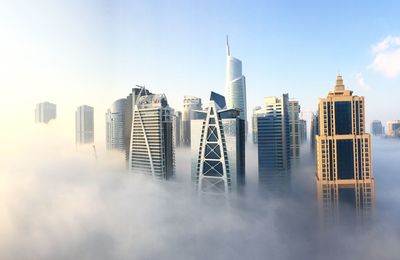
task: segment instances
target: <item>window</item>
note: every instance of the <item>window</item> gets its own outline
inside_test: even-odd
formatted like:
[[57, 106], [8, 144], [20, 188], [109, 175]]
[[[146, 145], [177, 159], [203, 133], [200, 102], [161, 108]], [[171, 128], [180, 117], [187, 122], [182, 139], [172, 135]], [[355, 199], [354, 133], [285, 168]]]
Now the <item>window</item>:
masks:
[[336, 115], [335, 122], [336, 134], [351, 134], [352, 132], [351, 127], [352, 129], [352, 121], [351, 106], [351, 102], [349, 101], [339, 101], [335, 102], [335, 117]]
[[337, 159], [338, 175], [338, 179], [353, 179], [354, 177], [354, 166], [353, 155], [354, 157], [353, 150], [353, 141], [351, 140], [337, 140], [336, 147], [337, 145]]

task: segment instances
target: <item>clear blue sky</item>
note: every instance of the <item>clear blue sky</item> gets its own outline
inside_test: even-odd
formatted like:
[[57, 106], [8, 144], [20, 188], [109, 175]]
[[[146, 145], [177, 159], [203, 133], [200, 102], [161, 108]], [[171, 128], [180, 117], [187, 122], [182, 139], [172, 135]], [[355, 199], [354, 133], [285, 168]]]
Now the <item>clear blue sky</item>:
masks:
[[[211, 90], [225, 94], [225, 35], [229, 34], [232, 54], [243, 61], [243, 71], [247, 79], [248, 110], [261, 103], [264, 96], [279, 95], [287, 91], [290, 97], [298, 99], [305, 110], [315, 110], [319, 97], [324, 97], [332, 87], [338, 71], [344, 76], [345, 84], [359, 95], [365, 95], [367, 104], [367, 118], [387, 120], [400, 118], [400, 52], [400, 3], [396, 1], [186, 1], [34, 1], [23, 1], [18, 0], [4, 2], [0, 11], [0, 27], [2, 35], [0, 68], [5, 75], [0, 81], [3, 94], [20, 97], [21, 90], [28, 94], [21, 99], [31, 107], [36, 101], [49, 100], [74, 110], [76, 106], [85, 103], [94, 105], [102, 121], [104, 111], [114, 100], [127, 95], [134, 84], [144, 84], [154, 92], [164, 92], [175, 109], [181, 109], [183, 95], [194, 95], [207, 99]], [[388, 44], [374, 52], [372, 47], [385, 40]]]

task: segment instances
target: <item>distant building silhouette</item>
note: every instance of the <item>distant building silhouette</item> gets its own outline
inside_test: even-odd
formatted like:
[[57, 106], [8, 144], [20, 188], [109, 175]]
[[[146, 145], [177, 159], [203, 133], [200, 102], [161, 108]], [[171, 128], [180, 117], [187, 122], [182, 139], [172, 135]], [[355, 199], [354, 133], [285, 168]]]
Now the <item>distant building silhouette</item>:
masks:
[[86, 144], [93, 143], [94, 141], [94, 108], [86, 105], [83, 105], [78, 107], [75, 113], [75, 117], [76, 139], [76, 144]]
[[329, 216], [337, 214], [337, 207], [348, 205], [358, 210], [356, 211], [362, 215], [369, 214], [374, 202], [374, 180], [372, 174], [371, 147], [370, 135], [366, 133], [365, 126], [365, 104], [364, 97], [354, 96], [352, 91], [345, 88], [342, 77], [338, 75], [336, 81], [335, 89], [329, 93], [326, 98], [321, 98], [319, 102], [319, 132], [316, 137], [317, 159], [317, 171], [316, 176], [318, 200], [325, 215]]
[[376, 120], [372, 121], [371, 125], [371, 129], [372, 135], [376, 136], [380, 136], [383, 135], [383, 126], [380, 120]]
[[173, 143], [173, 110], [169, 107], [166, 96], [162, 94], [150, 94], [138, 98], [134, 107], [132, 124], [130, 148], [129, 153], [129, 170], [136, 173], [142, 173], [163, 179], [168, 179], [174, 175], [175, 171], [175, 151]]
[[394, 120], [396, 121], [391, 121], [387, 122], [387, 136], [390, 137], [400, 137], [400, 120]]
[[239, 190], [245, 181], [245, 121], [240, 118], [240, 111], [236, 109], [226, 109], [225, 97], [216, 93], [211, 92], [210, 100], [207, 109], [203, 112], [199, 112], [198, 119], [192, 120], [191, 124], [192, 158], [192, 178], [200, 193], [206, 193], [227, 195], [230, 190]]
[[289, 107], [288, 111], [289, 117], [289, 127], [290, 149], [290, 153], [291, 159], [299, 159], [300, 155], [300, 133], [301, 127], [300, 122], [300, 118], [299, 118], [301, 110], [299, 102], [296, 100], [290, 100], [289, 103]]
[[201, 110], [202, 110], [202, 105], [201, 98], [199, 98], [192, 96], [184, 96], [182, 115], [182, 122], [181, 135], [182, 137], [181, 142], [183, 146], [190, 146], [191, 142], [190, 135], [191, 137], [191, 120], [193, 120], [197, 119], [196, 117], [197, 113], [194, 111]]
[[254, 144], [257, 144], [258, 142], [257, 122], [257, 120], [258, 116], [256, 112], [262, 109], [260, 106], [257, 106], [253, 108], [252, 115], [252, 139]]
[[43, 123], [47, 124], [50, 120], [55, 119], [56, 119], [56, 113], [57, 115], [56, 108], [56, 104], [55, 104], [48, 102], [44, 102], [37, 104], [35, 110], [35, 122], [38, 123]]
[[182, 122], [182, 112], [178, 111], [176, 111], [175, 113], [174, 111], [173, 119], [174, 137], [174, 143], [175, 147], [179, 147], [181, 146], [182, 134], [181, 136]]
[[300, 144], [302, 144], [306, 142], [307, 140], [307, 121], [303, 119], [300, 119], [299, 122], [300, 141]]

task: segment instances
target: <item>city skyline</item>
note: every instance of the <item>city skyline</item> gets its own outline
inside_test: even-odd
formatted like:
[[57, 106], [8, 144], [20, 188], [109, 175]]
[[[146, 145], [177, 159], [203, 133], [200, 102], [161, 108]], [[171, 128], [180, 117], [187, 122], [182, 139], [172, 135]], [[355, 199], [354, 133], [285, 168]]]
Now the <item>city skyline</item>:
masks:
[[267, 259], [287, 260], [296, 259], [397, 259], [400, 254], [400, 188], [400, 104], [398, 100], [400, 81], [400, 3], [394, 0], [372, 1], [333, 1], [223, 0], [219, 1], [161, 0], [47, 0], [39, 1], [15, 0], [2, 2], [0, 10], [0, 115], [2, 119], [0, 154], [0, 238], [0, 259]]

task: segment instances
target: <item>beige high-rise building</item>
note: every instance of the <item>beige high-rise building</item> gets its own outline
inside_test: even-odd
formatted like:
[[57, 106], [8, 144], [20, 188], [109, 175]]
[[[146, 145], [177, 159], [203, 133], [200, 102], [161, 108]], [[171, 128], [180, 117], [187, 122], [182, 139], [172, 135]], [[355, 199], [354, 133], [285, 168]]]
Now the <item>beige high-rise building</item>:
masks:
[[338, 75], [336, 81], [335, 89], [329, 92], [328, 97], [319, 99], [319, 113], [318, 118], [319, 132], [316, 136], [317, 164], [317, 171], [316, 175], [318, 199], [321, 209], [333, 211], [342, 204], [351, 204], [350, 206], [356, 208], [358, 213], [369, 213], [374, 204], [374, 180], [372, 174], [371, 147], [371, 142], [370, 135], [366, 133], [365, 126], [365, 104], [364, 97], [354, 96], [352, 91], [345, 88], [342, 77]]

